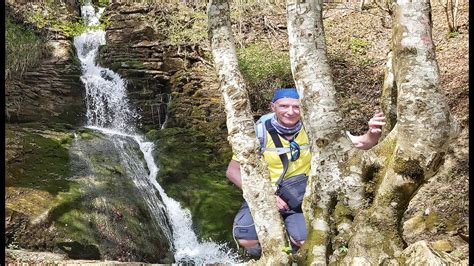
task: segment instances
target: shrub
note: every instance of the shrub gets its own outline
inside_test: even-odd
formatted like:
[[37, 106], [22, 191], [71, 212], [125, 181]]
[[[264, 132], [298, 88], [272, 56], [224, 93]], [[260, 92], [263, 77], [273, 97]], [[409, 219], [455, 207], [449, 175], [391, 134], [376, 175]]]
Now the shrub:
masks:
[[27, 68], [36, 66], [40, 61], [41, 57], [45, 55], [48, 51], [44, 40], [36, 34], [34, 30], [13, 22], [9, 17], [5, 17], [5, 50], [6, 54], [5, 63], [5, 77], [7, 81], [13, 77], [21, 77]]
[[256, 43], [237, 50], [239, 68], [249, 87], [249, 94], [253, 111], [261, 110], [263, 111], [268, 108], [267, 104], [271, 99], [274, 89], [278, 87], [294, 87], [290, 64], [289, 53], [282, 51], [278, 51], [272, 50], [268, 44], [264, 43]]
[[261, 81], [268, 78], [273, 78], [279, 80], [284, 83], [291, 77], [291, 73], [289, 55], [287, 52], [273, 51], [269, 45], [262, 43], [255, 43], [244, 48], [238, 49], [237, 53], [239, 62], [239, 68], [247, 81], [255, 85]]

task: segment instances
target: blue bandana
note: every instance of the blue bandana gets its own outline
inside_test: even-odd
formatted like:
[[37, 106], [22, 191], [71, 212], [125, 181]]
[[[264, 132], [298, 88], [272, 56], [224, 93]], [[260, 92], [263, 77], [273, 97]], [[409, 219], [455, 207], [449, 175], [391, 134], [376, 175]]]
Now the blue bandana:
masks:
[[282, 89], [277, 89], [274, 93], [274, 95], [272, 99], [272, 102], [274, 102], [282, 98], [288, 98], [299, 99], [299, 95], [296, 89], [297, 88], [280, 88]]

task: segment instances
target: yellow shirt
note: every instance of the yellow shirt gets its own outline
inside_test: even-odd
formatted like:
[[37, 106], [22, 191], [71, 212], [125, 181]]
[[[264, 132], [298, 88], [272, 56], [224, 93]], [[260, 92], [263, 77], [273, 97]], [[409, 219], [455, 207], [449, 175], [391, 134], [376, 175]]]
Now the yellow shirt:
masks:
[[[309, 149], [309, 142], [308, 137], [303, 127], [299, 133], [295, 140], [298, 143], [300, 147], [307, 146], [308, 148], [300, 150], [300, 156], [297, 160], [293, 161], [290, 160], [291, 156], [289, 151], [286, 154], [288, 158], [288, 169], [284, 177], [285, 178], [301, 174], [309, 175], [311, 164], [311, 154]], [[269, 150], [264, 150], [263, 155], [266, 162], [267, 162], [272, 184], [275, 185], [283, 171], [283, 165], [279, 156], [277, 152]], [[267, 130], [266, 135], [267, 141], [266, 148], [275, 148], [275, 145], [270, 135]], [[279, 137], [284, 148], [289, 148], [290, 145], [288, 140], [280, 136]]]
[[[289, 151], [286, 154], [288, 158], [288, 169], [284, 177], [286, 178], [304, 173], [309, 176], [311, 164], [311, 153], [309, 149], [309, 139], [303, 127], [297, 136], [295, 140], [300, 147], [307, 146], [308, 148], [300, 150], [300, 157], [295, 161], [291, 161], [291, 155]], [[263, 155], [264, 159], [267, 163], [272, 185], [275, 186], [277, 181], [282, 173], [283, 171], [283, 165], [279, 156], [277, 152], [270, 149], [275, 148], [276, 147], [271, 136], [267, 130], [266, 133], [266, 139], [267, 143], [265, 148], [269, 148], [270, 150], [264, 150]], [[284, 148], [289, 148], [290, 145], [288, 140], [278, 135]], [[232, 159], [237, 161], [236, 157], [237, 156], [233, 155]]]

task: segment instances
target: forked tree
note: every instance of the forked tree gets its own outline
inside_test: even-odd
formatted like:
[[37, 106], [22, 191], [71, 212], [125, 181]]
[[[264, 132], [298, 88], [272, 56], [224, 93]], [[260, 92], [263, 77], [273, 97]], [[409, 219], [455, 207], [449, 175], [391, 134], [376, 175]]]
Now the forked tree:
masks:
[[[440, 89], [439, 74], [431, 32], [432, 25], [429, 0], [399, 0], [393, 2], [393, 31], [382, 97], [382, 104], [389, 119], [382, 141], [370, 150], [364, 151], [354, 148], [341, 126], [342, 119], [336, 101], [334, 84], [327, 56], [322, 17], [322, 1], [287, 0], [288, 33], [292, 74], [301, 99], [302, 120], [310, 139], [312, 155], [311, 170], [303, 206], [309, 233], [308, 238], [296, 257], [301, 264], [325, 265], [331, 263], [354, 265], [365, 264], [398, 264], [403, 258], [402, 253], [406, 246], [399, 229], [402, 216], [410, 200], [422, 184], [436, 173], [443, 163], [449, 142], [457, 133], [457, 125], [450, 113], [449, 108]], [[265, 163], [257, 152], [258, 148], [246, 85], [239, 71], [229, 15], [229, 3], [225, 0], [211, 0], [208, 6], [208, 18], [209, 35], [214, 63], [218, 74], [227, 117], [228, 139], [241, 166], [243, 196], [247, 201], [255, 222], [258, 236], [263, 249], [262, 256], [258, 262], [263, 264], [288, 263], [289, 259], [282, 249], [286, 244], [281, 219], [277, 210]]]

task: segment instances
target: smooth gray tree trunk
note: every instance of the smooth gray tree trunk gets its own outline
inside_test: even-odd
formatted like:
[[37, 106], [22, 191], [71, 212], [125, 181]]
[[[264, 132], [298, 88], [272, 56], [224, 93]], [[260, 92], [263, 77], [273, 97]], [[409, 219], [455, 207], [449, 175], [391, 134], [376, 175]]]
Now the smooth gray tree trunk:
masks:
[[266, 164], [263, 159], [258, 153], [259, 144], [255, 134], [253, 117], [251, 111], [247, 88], [239, 70], [233, 36], [230, 21], [228, 0], [210, 0], [208, 7], [208, 27], [214, 64], [218, 74], [227, 118], [228, 139], [237, 158], [240, 163], [243, 195], [248, 204], [254, 220], [258, 237], [263, 250], [261, 259], [256, 263], [270, 265], [279, 263], [288, 264], [288, 257], [284, 250], [286, 239], [282, 221], [276, 205], [276, 199], [272, 189], [269, 175]]

